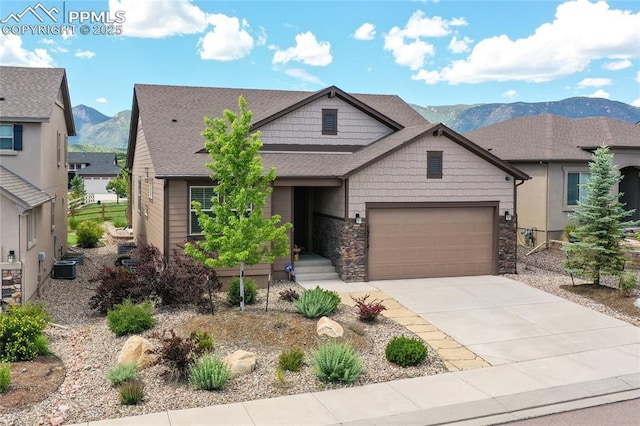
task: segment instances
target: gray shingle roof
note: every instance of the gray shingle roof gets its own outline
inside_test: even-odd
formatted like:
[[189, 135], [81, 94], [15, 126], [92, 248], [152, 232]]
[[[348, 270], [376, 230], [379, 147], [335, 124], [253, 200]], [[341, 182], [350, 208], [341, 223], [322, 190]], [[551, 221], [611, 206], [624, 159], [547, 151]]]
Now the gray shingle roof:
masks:
[[467, 137], [486, 149], [490, 149], [492, 153], [508, 161], [570, 161], [581, 160], [590, 161], [591, 153], [582, 148], [600, 147], [603, 143], [612, 147], [636, 147], [640, 150], [640, 126], [614, 119], [603, 117], [573, 119], [547, 114], [516, 118], [465, 133]]
[[28, 122], [46, 122], [50, 119], [58, 94], [62, 89], [62, 100], [65, 110], [68, 135], [73, 136], [75, 132], [65, 70], [61, 68], [37, 68], [0, 66], [0, 116], [0, 120], [5, 121]]
[[47, 194], [27, 181], [0, 165], [0, 190], [3, 194], [24, 207], [30, 209], [38, 206], [52, 199], [53, 197]]
[[208, 159], [207, 153], [202, 151], [204, 141], [201, 135], [204, 128], [203, 116], [220, 117], [225, 109], [236, 110], [240, 94], [246, 99], [248, 108], [253, 114], [253, 123], [262, 124], [306, 102], [335, 90], [339, 96], [364, 112], [395, 129], [393, 133], [353, 153], [261, 152], [265, 170], [275, 166], [278, 177], [345, 177], [380, 158], [413, 141], [420, 136], [437, 128], [443, 130], [451, 138], [501, 168], [519, 178], [526, 179], [527, 175], [479, 148], [465, 138], [442, 125], [430, 123], [402, 99], [394, 95], [346, 94], [333, 86], [318, 92], [305, 92], [270, 90], [144, 85], [135, 85], [128, 155], [128, 168], [132, 166], [134, 146], [138, 133], [138, 117], [142, 126], [156, 176], [160, 178], [205, 177], [211, 175], [205, 164]]
[[87, 167], [77, 170], [78, 175], [115, 176], [120, 172], [120, 167], [116, 164], [117, 158], [115, 153], [91, 152], [68, 152], [68, 162], [78, 164], [88, 164]]

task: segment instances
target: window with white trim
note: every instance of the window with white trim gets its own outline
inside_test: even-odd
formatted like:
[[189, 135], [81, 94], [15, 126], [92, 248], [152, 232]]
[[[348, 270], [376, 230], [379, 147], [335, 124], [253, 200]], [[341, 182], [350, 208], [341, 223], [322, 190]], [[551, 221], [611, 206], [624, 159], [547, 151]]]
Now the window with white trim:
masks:
[[151, 202], [153, 199], [153, 179], [149, 179], [148, 184], [148, 198]]
[[209, 216], [214, 217], [214, 214], [212, 209], [213, 205], [212, 199], [215, 194], [213, 186], [191, 186], [189, 189], [190, 196], [189, 197], [189, 207], [190, 211], [189, 224], [189, 235], [198, 235], [202, 234], [202, 230], [198, 222], [196, 211], [192, 204], [193, 200], [200, 203], [202, 211]]
[[54, 231], [55, 229], [55, 212], [56, 202], [54, 198], [51, 202], [51, 231]]
[[32, 243], [36, 241], [37, 236], [36, 209], [34, 209], [28, 211], [27, 218], [27, 239], [28, 243]]
[[142, 179], [139, 175], [137, 183], [137, 209], [139, 214], [143, 213], [142, 212], [142, 194], [141, 190], [142, 186]]
[[62, 162], [62, 143], [61, 134], [58, 130], [57, 135], [56, 143], [57, 145], [57, 165], [59, 168]]

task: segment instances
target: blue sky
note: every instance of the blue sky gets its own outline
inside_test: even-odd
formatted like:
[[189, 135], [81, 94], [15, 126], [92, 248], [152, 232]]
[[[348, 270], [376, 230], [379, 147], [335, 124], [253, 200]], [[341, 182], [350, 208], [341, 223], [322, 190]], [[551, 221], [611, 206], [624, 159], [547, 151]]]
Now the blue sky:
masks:
[[[640, 106], [640, 1], [561, 1], [279, 1], [114, 0], [106, 1], [1, 1], [0, 12], [0, 64], [5, 65], [66, 67], [73, 105], [86, 104], [110, 116], [131, 106], [134, 83], [300, 90], [315, 91], [334, 84], [347, 92], [398, 94], [407, 102], [423, 105], [553, 101], [575, 96], [601, 97]], [[80, 34], [83, 24], [90, 34]]]

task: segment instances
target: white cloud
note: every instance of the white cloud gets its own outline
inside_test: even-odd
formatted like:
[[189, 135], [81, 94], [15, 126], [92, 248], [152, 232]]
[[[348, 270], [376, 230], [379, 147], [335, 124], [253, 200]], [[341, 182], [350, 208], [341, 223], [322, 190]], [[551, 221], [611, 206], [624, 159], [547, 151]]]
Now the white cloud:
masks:
[[421, 69], [415, 74], [411, 78], [414, 80], [421, 80], [428, 84], [434, 84], [439, 83], [443, 79], [438, 71], [428, 71]]
[[636, 81], [640, 83], [640, 71], [638, 71], [636, 77]]
[[48, 51], [55, 53], [67, 53], [69, 49], [59, 46], [59, 45], [55, 40], [51, 39], [44, 38], [39, 41], [39, 42], [46, 45], [50, 46]]
[[274, 55], [273, 60], [273, 64], [285, 64], [291, 61], [297, 61], [308, 65], [317, 66], [325, 66], [330, 64], [333, 59], [330, 50], [330, 43], [326, 41], [318, 42], [313, 34], [309, 31], [296, 35], [296, 46], [283, 50], [277, 50]]
[[435, 55], [435, 49], [433, 45], [421, 39], [428, 37], [442, 37], [450, 34], [452, 30], [451, 27], [468, 25], [464, 18], [455, 18], [451, 20], [446, 20], [438, 16], [428, 17], [421, 10], [417, 10], [409, 19], [404, 28], [394, 27], [385, 35], [385, 40], [384, 49], [391, 51], [395, 59], [395, 62], [402, 66], [406, 66], [413, 70], [416, 70], [423, 66], [426, 57]]
[[175, 35], [200, 33], [204, 31], [209, 24], [206, 13], [191, 3], [191, 0], [159, 0], [151, 1], [129, 0], [109, 0], [109, 9], [113, 16], [116, 11], [124, 11], [123, 36], [150, 38], [161, 38]]
[[54, 45], [57, 43], [52, 39], [50, 39], [44, 38], [40, 40], [40, 43], [48, 45]]
[[91, 51], [85, 50], [86, 51], [78, 50], [75, 54], [74, 56], [81, 58], [88, 59], [95, 57], [96, 53]]
[[22, 41], [21, 37], [13, 34], [6, 35], [0, 34], [0, 64], [5, 65], [33, 67], [54, 67], [54, 62], [46, 49], [37, 48], [32, 51], [26, 49], [22, 47]]
[[296, 69], [288, 69], [283, 72], [290, 76], [303, 81], [320, 85], [324, 85], [324, 83], [317, 77], [313, 75], [302, 69]]
[[260, 27], [260, 35], [259, 33], [256, 37], [256, 44], [257, 46], [261, 46], [266, 45], [267, 40], [267, 36], [266, 31], [264, 27]]
[[468, 37], [464, 37], [459, 41], [455, 35], [448, 45], [448, 49], [454, 53], [461, 53], [469, 51], [469, 44], [474, 41]]
[[[611, 9], [605, 1], [593, 3], [588, 0], [571, 0], [557, 6], [554, 22], [540, 25], [530, 37], [512, 40], [506, 34], [479, 41], [466, 59], [453, 61], [450, 65], [440, 69], [414, 74], [413, 79], [420, 79], [421, 74], [430, 76], [428, 83], [446, 81], [451, 84], [517, 80], [521, 81], [540, 82], [548, 81], [583, 71], [594, 60], [608, 58], [619, 60], [640, 57], [638, 42], [640, 38], [640, 13]], [[432, 73], [438, 73], [437, 79], [433, 77]]]
[[592, 87], [600, 87], [612, 84], [612, 80], [608, 78], [585, 78], [577, 84], [578, 89], [579, 88]]
[[353, 35], [354, 38], [360, 40], [373, 40], [376, 34], [375, 25], [370, 23], [364, 23], [357, 29]]
[[631, 105], [636, 107], [640, 107], [640, 98], [639, 98], [635, 100], [631, 103]]
[[585, 95], [588, 97], [593, 98], [603, 98], [608, 99], [610, 98], [610, 94], [607, 92], [601, 89], [600, 89], [595, 92], [589, 95]]
[[501, 94], [501, 97], [509, 99], [513, 99], [517, 97], [518, 94], [516, 90], [508, 90]]
[[249, 54], [254, 45], [253, 39], [246, 30], [248, 24], [245, 19], [242, 22], [242, 29], [239, 19], [235, 17], [230, 17], [221, 14], [209, 15], [209, 21], [216, 27], [199, 40], [198, 44], [200, 48], [199, 52], [201, 59], [211, 59], [221, 61], [232, 61], [243, 57]]
[[626, 60], [615, 61], [606, 63], [601, 67], [604, 69], [614, 71], [620, 70], [628, 68], [632, 66], [632, 62], [629, 60], [624, 59]]
[[97, 103], [105, 104], [109, 102], [108, 101], [106, 98], [102, 97], [98, 98], [96, 100]]

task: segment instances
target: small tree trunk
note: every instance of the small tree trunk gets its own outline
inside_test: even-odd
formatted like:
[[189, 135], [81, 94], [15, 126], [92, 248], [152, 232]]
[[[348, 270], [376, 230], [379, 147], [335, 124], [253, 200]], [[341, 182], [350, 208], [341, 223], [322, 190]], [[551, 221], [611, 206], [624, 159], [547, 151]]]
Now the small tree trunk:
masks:
[[244, 311], [245, 307], [244, 292], [244, 263], [240, 261], [240, 303], [241, 311]]

